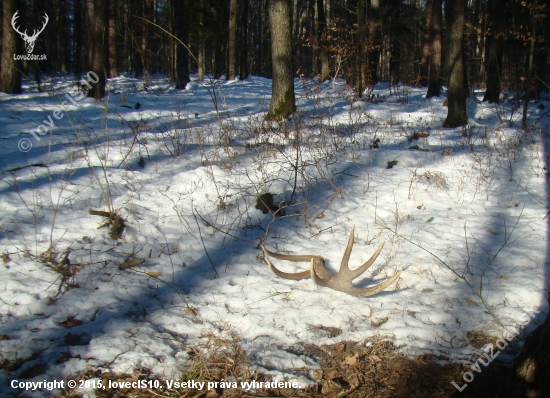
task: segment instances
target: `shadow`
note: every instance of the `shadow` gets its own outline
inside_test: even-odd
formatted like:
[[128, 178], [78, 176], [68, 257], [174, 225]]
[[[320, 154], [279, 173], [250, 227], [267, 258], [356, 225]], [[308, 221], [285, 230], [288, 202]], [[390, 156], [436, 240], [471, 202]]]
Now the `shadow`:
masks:
[[[9, 272], [24, 272], [23, 282], [33, 289], [37, 285], [44, 288], [38, 300], [21, 294], [17, 302], [34, 302], [28, 313], [19, 310], [15, 298], [3, 298], [3, 305], [14, 307], [12, 317], [0, 325], [0, 335], [9, 337], [0, 341], [0, 347], [7, 353], [17, 352], [19, 359], [4, 362], [0, 380], [3, 394], [15, 394], [14, 390], [6, 387], [12, 379], [64, 379], [85, 372], [87, 365], [112, 369], [121, 373], [134, 371], [126, 368], [124, 360], [154, 369], [164, 369], [166, 377], [180, 375], [187, 356], [185, 345], [188, 336], [217, 336], [254, 342], [259, 328], [251, 319], [278, 326], [270, 337], [276, 341], [291, 338], [304, 340], [312, 336], [292, 333], [307, 324], [330, 323], [332, 316], [347, 310], [351, 320], [367, 318], [362, 311], [371, 304], [353, 305], [349, 296], [313, 285], [309, 282], [281, 281], [273, 288], [270, 283], [275, 277], [261, 260], [251, 260], [261, 253], [252, 247], [264, 233], [269, 221], [260, 214], [247, 215], [236, 228], [238, 241], [194, 217], [193, 233], [179, 225], [175, 214], [159, 216], [154, 222], [147, 223], [143, 220], [159, 206], [161, 193], [136, 189], [135, 203], [121, 205], [131, 219], [128, 228], [136, 239], [116, 242], [106, 239], [100, 232], [89, 238], [102, 256], [92, 252], [95, 248], [83, 240], [80, 227], [85, 221], [75, 219], [71, 236], [74, 240], [74, 265], [79, 271], [65, 276], [59, 271], [54, 280], [41, 281], [33, 277], [32, 270], [39, 260], [18, 259], [6, 267]], [[302, 206], [294, 208], [293, 218], [275, 220], [270, 227], [270, 242], [283, 250], [288, 247], [302, 248], [313, 237], [304, 232]], [[347, 238], [346, 231], [351, 223], [371, 225], [375, 216], [372, 211], [364, 219], [346, 220], [332, 231], [314, 237], [321, 252], [327, 256], [332, 269], [336, 268]], [[356, 172], [386, 169], [387, 160], [381, 152], [371, 151], [371, 160], [343, 163], [334, 182], [344, 188], [358, 188]], [[526, 344], [525, 357], [518, 361], [534, 360], [533, 375], [523, 379], [523, 389], [538, 389], [541, 397], [545, 397], [545, 367], [538, 366], [548, 360], [541, 348], [542, 340], [534, 334], [531, 343]], [[479, 374], [463, 392], [463, 396], [494, 396], [493, 391], [507, 391], [496, 377], [499, 364], [495, 363]], [[487, 250], [476, 254], [483, 262], [500, 249], [505, 231], [502, 221], [506, 216], [493, 218], [487, 227], [492, 231], [478, 244]], [[312, 189], [309, 195], [301, 194], [295, 200], [307, 202], [311, 213], [321, 211], [334, 193], [333, 186], [325, 182]], [[406, 316], [411, 329], [430, 328], [448, 337], [446, 322], [432, 321], [429, 314], [418, 313], [413, 307]], [[371, 255], [380, 238], [371, 236], [358, 236], [362, 241], [352, 254], [353, 264], [360, 264], [358, 257]], [[410, 380], [420, 380], [430, 371], [429, 383], [437, 383], [437, 366], [420, 364], [406, 369]], [[29, 191], [63, 180], [63, 172], [54, 172], [49, 175], [43, 174], [32, 182], [23, 182], [20, 189]], [[392, 298], [403, 294], [403, 312], [414, 286], [406, 286], [397, 290], [382, 292], [377, 299], [377, 312]], [[440, 300], [457, 302], [473, 294], [465, 283], [455, 283]], [[449, 323], [464, 321], [468, 316], [463, 307], [449, 308]], [[143, 266], [124, 270], [117, 269], [124, 258], [145, 258]], [[417, 167], [436, 165], [438, 161], [431, 153], [418, 152]], [[384, 149], [396, 152], [409, 144], [405, 135], [396, 139]], [[54, 295], [48, 286], [63, 284], [66, 277], [76, 284]], [[185, 204], [194, 211], [202, 204], [200, 195], [190, 194]], [[271, 177], [278, 193], [285, 191], [284, 174]], [[212, 224], [226, 222], [225, 213], [212, 211]], [[80, 209], [64, 203], [58, 212], [74, 214]], [[96, 144], [108, 141], [122, 145], [124, 137], [103, 137]], [[83, 177], [90, 171], [85, 166], [74, 170], [74, 177]], [[205, 126], [208, 122], [203, 113], [192, 126]], [[412, 259], [403, 259], [407, 263], [400, 265], [406, 273], [411, 269]], [[52, 154], [64, 151], [63, 143], [52, 146]], [[541, 321], [536, 317], [523, 329], [530, 330]], [[346, 200], [359, 206], [365, 203], [348, 196]], [[152, 156], [153, 161], [167, 160], [169, 155]], [[266, 96], [266, 91], [250, 89], [251, 94]], [[202, 165], [189, 163], [191, 171], [198, 172]], [[261, 364], [267, 370], [278, 369], [267, 361]], [[518, 389], [522, 381], [509, 375], [510, 386], [514, 380]], [[382, 190], [388, 190], [382, 178], [376, 184]], [[490, 387], [478, 386], [487, 378], [493, 383]], [[30, 225], [33, 220], [22, 216], [18, 221]], [[419, 389], [408, 389], [402, 397], [411, 396]], [[408, 361], [404, 360], [394, 365], [397, 372]], [[486, 276], [492, 282], [499, 275], [496, 271]], [[2, 166], [7, 169], [19, 165], [8, 161]], [[383, 267], [379, 265], [378, 272], [368, 273], [367, 278], [378, 275]], [[114, 348], [121, 351], [113, 360], [111, 353]], [[11, 188], [4, 187], [0, 195], [8, 195]], [[40, 160], [40, 156], [27, 158], [28, 163]], [[192, 152], [200, 148], [194, 144], [187, 148]], [[245, 161], [246, 151], [235, 159]], [[212, 189], [202, 195], [219, 195]], [[544, 138], [545, 151], [549, 154], [548, 141]], [[365, 330], [359, 329], [357, 335], [365, 337]], [[448, 391], [455, 391], [446, 378]], [[91, 197], [97, 200], [98, 193], [92, 191]], [[93, 261], [86, 262], [85, 251]], [[456, 130], [449, 131], [448, 135], [458, 135]], [[362, 286], [367, 280], [361, 280], [355, 285]], [[243, 149], [245, 140], [236, 143]], [[391, 252], [387, 257], [387, 266], [391, 261]], [[169, 271], [163, 276], [154, 273]], [[298, 296], [292, 303], [291, 295]], [[546, 259], [550, 258], [548, 245]]]

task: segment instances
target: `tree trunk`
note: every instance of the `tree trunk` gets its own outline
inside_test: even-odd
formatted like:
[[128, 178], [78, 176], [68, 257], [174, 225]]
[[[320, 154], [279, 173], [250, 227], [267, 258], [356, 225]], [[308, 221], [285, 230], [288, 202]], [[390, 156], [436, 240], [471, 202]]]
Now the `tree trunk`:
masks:
[[446, 65], [448, 84], [448, 112], [447, 117], [443, 125], [445, 127], [455, 127], [467, 125], [467, 115], [466, 100], [469, 94], [466, 90], [464, 52], [464, 38], [465, 20], [466, 0], [446, 0], [447, 37], [447, 50]]
[[428, 81], [428, 73], [430, 61], [431, 47], [433, 39], [433, 29], [432, 25], [433, 7], [433, 0], [427, 0], [426, 5], [426, 18], [424, 34], [424, 41], [422, 49], [422, 56], [420, 66], [420, 72], [419, 81], [422, 86], [427, 85]]
[[488, 0], [488, 28], [486, 42], [485, 68], [486, 70], [486, 92], [483, 101], [487, 101], [490, 103], [499, 103], [499, 98], [501, 90], [502, 53], [503, 45], [503, 38], [502, 34], [504, 18], [503, 11], [503, 3], [499, 0]]
[[248, 76], [248, 53], [247, 49], [248, 41], [248, 0], [242, 0], [241, 30], [241, 37], [240, 60], [240, 80], [245, 80]]
[[14, 54], [22, 54], [22, 47], [20, 42], [22, 41], [11, 27], [11, 20], [19, 5], [17, 0], [3, 0], [3, 28], [2, 49], [1, 74], [0, 91], [9, 94], [17, 94], [22, 92], [21, 83], [21, 66], [19, 61], [14, 60]]
[[369, 0], [368, 16], [369, 30], [369, 42], [370, 48], [367, 55], [368, 61], [367, 68], [370, 72], [371, 76], [370, 79], [373, 84], [379, 81], [379, 76], [378, 72], [380, 61], [380, 56], [382, 45], [382, 41], [379, 23], [380, 17], [380, 0]]
[[99, 100], [105, 96], [106, 74], [106, 57], [105, 44], [107, 23], [107, 7], [106, 0], [87, 0], [87, 16], [88, 42], [90, 46], [87, 51], [91, 54], [90, 64], [88, 69], [99, 77], [97, 82], [89, 82], [93, 86], [88, 92], [88, 96]]
[[205, 9], [205, 0], [200, 0], [199, 19], [199, 26], [198, 37], [199, 41], [198, 46], [198, 64], [197, 81], [204, 81], [204, 75], [206, 62], [205, 39], [204, 31]]
[[525, 130], [527, 127], [527, 114], [529, 101], [532, 94], [535, 94], [532, 86], [533, 68], [535, 47], [536, 35], [536, 22], [533, 18], [532, 25], [533, 23], [529, 55], [528, 68], [526, 80], [526, 87], [524, 97], [523, 111], [522, 122], [522, 128]]
[[290, 7], [289, 0], [271, 0], [269, 3], [269, 19], [271, 38], [272, 72], [273, 76], [272, 93], [269, 110], [265, 120], [281, 120], [287, 117], [296, 111], [295, 101], [292, 59], [291, 30], [290, 21]]
[[326, 43], [326, 16], [324, 8], [323, 0], [317, 0], [318, 29], [318, 35], [317, 39], [320, 52], [321, 68], [320, 72], [321, 82], [327, 81], [330, 77], [329, 58]]
[[116, 4], [114, 0], [110, 0], [108, 7], [108, 68], [108, 73], [109, 77], [118, 77], [117, 63], [116, 40]]
[[229, 28], [228, 59], [229, 57], [227, 80], [234, 80], [236, 77], [236, 47], [237, 25], [237, 13], [238, 5], [237, 0], [230, 0]]
[[73, 57], [74, 55], [73, 64], [73, 71], [75, 75], [79, 75], [83, 69], [83, 58], [82, 49], [85, 41], [84, 37], [82, 15], [82, 0], [74, 0], [73, 6], [74, 8], [74, 14], [73, 18], [74, 24], [74, 34], [73, 38], [74, 48]]
[[366, 42], [365, 9], [365, 0], [358, 0], [357, 5], [357, 41], [356, 45], [357, 59], [357, 94], [360, 99], [365, 88], [365, 53], [364, 51]]
[[174, 73], [175, 89], [184, 89], [190, 80], [189, 75], [189, 54], [186, 47], [188, 44], [188, 34], [186, 17], [187, 15], [187, 5], [185, 1], [181, 0], [172, 0], [172, 2], [174, 13], [174, 35], [185, 44], [185, 46], [176, 41]]
[[441, 34], [442, 12], [442, 0], [433, 0], [432, 11], [431, 30], [431, 35], [430, 56], [429, 69], [428, 88], [426, 98], [435, 97], [433, 96], [439, 97], [441, 91], [442, 81], [441, 83], [442, 67], [442, 39]]

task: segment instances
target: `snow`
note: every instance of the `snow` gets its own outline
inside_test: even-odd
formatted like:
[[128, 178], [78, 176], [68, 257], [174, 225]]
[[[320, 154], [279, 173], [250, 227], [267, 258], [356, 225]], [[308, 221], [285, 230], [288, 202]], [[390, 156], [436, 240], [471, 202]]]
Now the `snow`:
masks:
[[[4, 362], [27, 358], [18, 370], [0, 373], [3, 395], [16, 392], [5, 385], [37, 364], [46, 364], [46, 372], [30, 381], [70, 379], [91, 368], [129, 373], [142, 366], [165, 379], [177, 379], [188, 359], [184, 345], [197, 347], [210, 336], [238, 341], [257, 370], [305, 385], [314, 381], [312, 371], [320, 365], [291, 347], [306, 342], [326, 346], [340, 341], [392, 340], [404, 355], [432, 354], [445, 356], [450, 361], [467, 361], [476, 350], [466, 335], [473, 330], [500, 337], [509, 328], [527, 326], [530, 333], [548, 314], [547, 203], [545, 143], [550, 118], [532, 105], [528, 119], [535, 124], [525, 133], [520, 128], [521, 115], [510, 100], [498, 105], [480, 102], [484, 93], [476, 91], [468, 100], [469, 128], [442, 129], [447, 110], [442, 98], [423, 99], [425, 89], [377, 84], [372, 91], [374, 102], [355, 101], [343, 82], [296, 81], [298, 113], [287, 123], [262, 122], [270, 100], [271, 80], [253, 76], [244, 81], [193, 80], [185, 90], [176, 90], [163, 76], [155, 76], [151, 84], [125, 75], [109, 80], [109, 96], [101, 101], [76, 97], [76, 105], [60, 105], [73, 90], [74, 77], [61, 75], [48, 78], [44, 93], [27, 81], [22, 95], [0, 94], [0, 210], [2, 269], [0, 315], [0, 348]], [[399, 281], [374, 297], [358, 298], [315, 285], [310, 279], [295, 281], [277, 278], [263, 261], [257, 244], [269, 226], [266, 248], [285, 254], [321, 254], [335, 273], [354, 224], [355, 243], [350, 262], [352, 269], [367, 260], [381, 243], [386, 243], [376, 264], [354, 284], [363, 287], [403, 271]], [[89, 209], [108, 211], [110, 202], [128, 225], [120, 240], [110, 238], [107, 228], [97, 229], [105, 219], [87, 214]], [[294, 201], [283, 217], [274, 219], [254, 208], [257, 195], [271, 191], [277, 200]], [[72, 273], [65, 275], [46, 257], [49, 249], [58, 263], [68, 250]], [[301, 135], [299, 171], [294, 195], [295, 129], [298, 125]], [[307, 263], [272, 262], [286, 273], [306, 270]], [[117, 266], [134, 258], [145, 258], [145, 263], [122, 271]], [[521, 338], [505, 350], [508, 360], [520, 351]], [[27, 152], [19, 151], [18, 144], [25, 137], [33, 147]], [[525, 311], [541, 310], [534, 319], [525, 318]], [[29, 133], [44, 124], [43, 135]], [[481, 280], [483, 301], [475, 295]], [[336, 336], [326, 331], [329, 327], [342, 332]], [[415, 133], [428, 136], [407, 140]]]

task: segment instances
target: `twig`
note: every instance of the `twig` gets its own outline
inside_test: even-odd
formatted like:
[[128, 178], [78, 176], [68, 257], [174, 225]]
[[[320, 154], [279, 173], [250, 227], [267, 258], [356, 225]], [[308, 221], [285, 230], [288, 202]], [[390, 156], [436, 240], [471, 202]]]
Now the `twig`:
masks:
[[[200, 239], [208, 259], [209, 259], [210, 262], [213, 270], [216, 276], [218, 276], [218, 274], [215, 268], [215, 266], [211, 258], [210, 257], [205, 245], [202, 235], [201, 229], [199, 224], [197, 220], [197, 217], [195, 213], [195, 211], [193, 208], [193, 213], [195, 221], [197, 225], [199, 232]], [[210, 223], [207, 224], [210, 225]]]

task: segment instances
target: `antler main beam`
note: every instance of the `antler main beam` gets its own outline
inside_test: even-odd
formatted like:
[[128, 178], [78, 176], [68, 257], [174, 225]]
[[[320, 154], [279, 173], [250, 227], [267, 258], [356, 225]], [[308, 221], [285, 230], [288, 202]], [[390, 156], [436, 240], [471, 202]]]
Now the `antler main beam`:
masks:
[[[353, 285], [352, 281], [365, 272], [372, 265], [379, 255], [384, 245], [383, 243], [371, 257], [371, 258], [358, 268], [354, 270], [350, 270], [348, 265], [350, 256], [354, 242], [354, 225], [351, 230], [347, 246], [344, 253], [338, 273], [334, 276], [326, 269], [323, 257], [316, 255], [287, 255], [274, 253], [268, 250], [262, 244], [261, 247], [265, 255], [264, 259], [271, 269], [276, 275], [285, 279], [296, 280], [302, 279], [310, 277], [317, 285], [330, 288], [339, 291], [358, 297], [367, 297], [379, 293], [398, 279], [402, 272], [398, 272], [387, 280], [371, 287], [363, 288], [358, 288]], [[287, 273], [279, 270], [269, 261], [268, 256], [273, 258], [295, 262], [307, 261], [310, 262], [310, 270], [296, 273]]]

